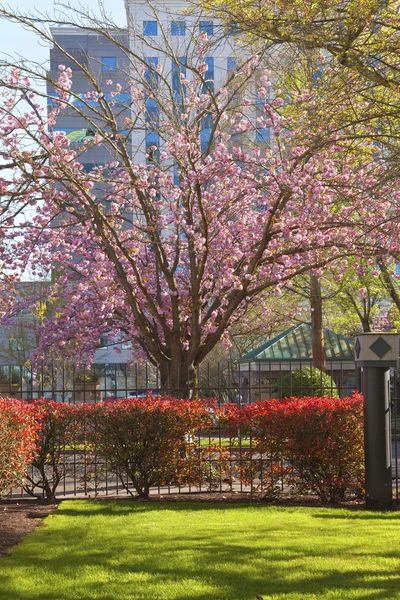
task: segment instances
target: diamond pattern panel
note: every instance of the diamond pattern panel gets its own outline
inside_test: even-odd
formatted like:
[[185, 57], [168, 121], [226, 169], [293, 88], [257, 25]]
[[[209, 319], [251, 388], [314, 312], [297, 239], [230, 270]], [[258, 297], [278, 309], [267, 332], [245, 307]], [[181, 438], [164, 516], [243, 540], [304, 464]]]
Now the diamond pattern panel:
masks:
[[391, 348], [391, 346], [381, 337], [379, 337], [370, 347], [371, 350], [380, 358], [382, 358]]

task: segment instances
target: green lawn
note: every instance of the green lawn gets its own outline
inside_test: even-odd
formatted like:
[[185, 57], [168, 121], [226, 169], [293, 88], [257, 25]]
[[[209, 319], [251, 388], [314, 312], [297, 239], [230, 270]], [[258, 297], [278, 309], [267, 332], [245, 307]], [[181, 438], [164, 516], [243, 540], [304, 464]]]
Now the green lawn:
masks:
[[195, 503], [164, 503], [93, 501], [65, 501], [55, 514], [50, 516], [8, 556], [0, 560], [0, 600], [7, 600], [129, 600], [254, 600], [257, 594], [265, 599], [306, 600], [317, 598], [345, 600], [355, 598], [366, 600], [400, 598], [400, 513], [375, 513], [322, 508], [296, 508], [255, 505], [239, 505]]

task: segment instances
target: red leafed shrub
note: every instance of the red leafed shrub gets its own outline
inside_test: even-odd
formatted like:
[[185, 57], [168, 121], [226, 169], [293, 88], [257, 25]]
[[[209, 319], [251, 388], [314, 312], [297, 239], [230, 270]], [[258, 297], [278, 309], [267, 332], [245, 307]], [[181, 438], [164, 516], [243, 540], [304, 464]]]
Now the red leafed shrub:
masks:
[[0, 496], [9, 490], [10, 486], [22, 484], [24, 478], [35, 451], [36, 447], [37, 432], [39, 425], [40, 412], [28, 404], [20, 400], [0, 398]]
[[82, 405], [78, 408], [86, 423], [86, 437], [90, 452], [105, 460], [109, 468], [116, 472], [122, 484], [129, 493], [132, 486], [140, 497], [148, 498], [150, 487], [160, 485], [180, 477], [179, 466], [185, 456], [185, 447], [192, 433], [202, 428], [207, 428], [211, 426], [210, 404], [208, 402], [176, 400], [169, 397], [150, 397], [143, 399], [133, 399], [117, 401], [108, 404]]
[[[125, 489], [132, 494], [132, 487], [140, 497], [147, 498], [151, 487], [165, 484], [217, 488], [238, 480], [270, 496], [279, 495], [283, 490], [315, 494], [323, 501], [340, 501], [351, 495], [361, 495], [364, 486], [362, 397], [357, 394], [341, 400], [328, 397], [262, 401], [245, 407], [229, 404], [219, 407], [216, 401], [175, 400], [169, 397], [121, 400], [115, 402], [76, 406], [43, 400], [28, 403], [12, 399], [0, 399], [0, 492], [6, 491], [10, 485], [22, 484], [28, 493], [53, 499], [61, 480], [70, 474], [76, 478], [78, 465], [82, 468], [82, 480], [87, 488], [94, 477], [95, 485], [111, 471], [115, 472]], [[70, 451], [83, 454], [80, 461], [71, 460]]]
[[77, 417], [77, 411], [76, 406], [48, 400], [41, 399], [31, 402], [32, 410], [40, 414], [40, 419], [37, 440], [37, 448], [32, 461], [32, 468], [26, 476], [24, 486], [25, 491], [31, 495], [40, 497], [44, 494], [47, 499], [54, 500], [58, 486], [63, 478], [74, 470], [76, 473], [76, 466], [69, 459], [65, 449], [72, 446], [81, 427], [81, 423]]
[[193, 486], [199, 488], [204, 488], [210, 491], [219, 489], [222, 483], [228, 484], [232, 485], [233, 472], [232, 455], [230, 449], [210, 439], [207, 445], [201, 446], [194, 442], [185, 445], [185, 450], [182, 454], [177, 466], [176, 472], [171, 483], [181, 486]]
[[364, 485], [363, 421], [362, 397], [359, 393], [344, 399], [329, 397], [263, 401], [245, 408], [246, 417], [251, 425], [259, 459], [264, 458], [264, 476], [271, 482], [278, 471], [277, 466], [280, 462], [283, 466], [282, 473], [287, 484], [298, 493], [314, 493], [323, 501], [338, 502], [350, 495], [361, 495]]

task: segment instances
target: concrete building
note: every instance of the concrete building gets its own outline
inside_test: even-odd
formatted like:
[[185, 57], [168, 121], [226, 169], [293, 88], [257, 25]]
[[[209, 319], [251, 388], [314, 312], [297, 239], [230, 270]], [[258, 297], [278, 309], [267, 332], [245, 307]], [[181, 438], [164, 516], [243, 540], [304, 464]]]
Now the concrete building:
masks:
[[[203, 58], [207, 66], [205, 79], [211, 90], [217, 90], [226, 84], [232, 74], [243, 59], [244, 49], [237, 42], [238, 38], [234, 29], [223, 27], [211, 17], [196, 11], [189, 11], [190, 5], [183, 0], [165, 0], [149, 3], [142, 0], [125, 0], [130, 44], [132, 52], [138, 56], [142, 56], [147, 64], [154, 68], [162, 68], [162, 73], [171, 83], [172, 100], [179, 104], [179, 99], [182, 89], [180, 77], [191, 79], [191, 66], [197, 64], [196, 41], [201, 34], [207, 34], [210, 45], [208, 55]], [[154, 128], [135, 129], [132, 136], [132, 145], [136, 152], [135, 159], [140, 163], [144, 164], [154, 146], [158, 147], [163, 144], [159, 134]], [[146, 102], [146, 110], [153, 115], [153, 122], [158, 120], [160, 106], [151, 99]], [[203, 148], [208, 142], [212, 125], [205, 123], [201, 135]]]

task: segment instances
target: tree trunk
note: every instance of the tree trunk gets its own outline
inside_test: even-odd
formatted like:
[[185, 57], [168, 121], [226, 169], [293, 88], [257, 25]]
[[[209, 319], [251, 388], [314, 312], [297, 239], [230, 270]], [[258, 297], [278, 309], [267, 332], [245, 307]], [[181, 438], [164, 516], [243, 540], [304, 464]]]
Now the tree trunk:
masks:
[[180, 398], [184, 399], [189, 398], [197, 398], [199, 394], [198, 366], [184, 361], [179, 362], [172, 360], [159, 365], [160, 372], [161, 388], [163, 393], [167, 393], [176, 398]]
[[362, 324], [363, 332], [371, 332], [371, 328], [370, 321], [368, 316], [365, 316], [362, 320]]
[[322, 298], [320, 278], [311, 273], [310, 278], [310, 294], [311, 316], [312, 345], [313, 367], [325, 372], [326, 370], [323, 329], [322, 320]]
[[381, 276], [380, 278], [384, 285], [392, 300], [396, 306], [400, 312], [400, 297], [398, 292], [395, 286], [391, 276], [389, 270], [384, 262], [381, 261], [377, 263], [381, 272]]

